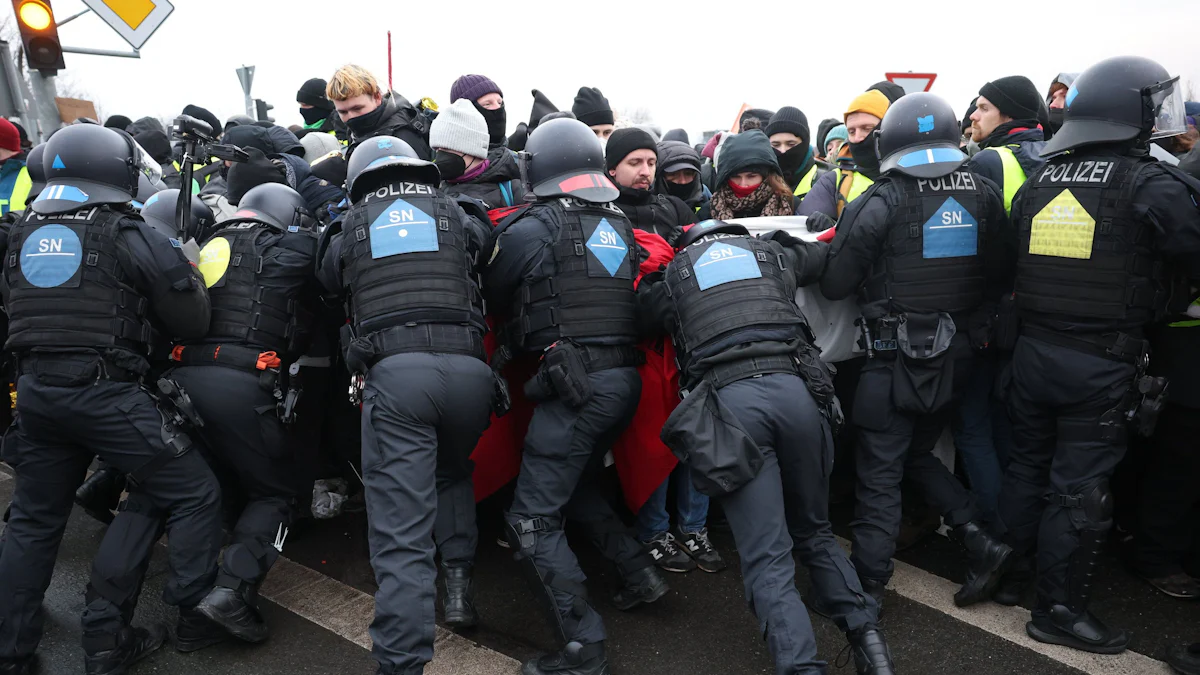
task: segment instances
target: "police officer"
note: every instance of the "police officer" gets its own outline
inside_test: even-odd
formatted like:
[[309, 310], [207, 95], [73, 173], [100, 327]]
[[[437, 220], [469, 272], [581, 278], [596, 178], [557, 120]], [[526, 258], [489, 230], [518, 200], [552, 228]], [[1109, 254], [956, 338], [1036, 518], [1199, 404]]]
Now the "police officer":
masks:
[[1200, 279], [1200, 182], [1148, 157], [1149, 140], [1186, 130], [1179, 83], [1160, 64], [1141, 57], [1116, 57], [1095, 64], [1076, 79], [1066, 96], [1066, 122], [1044, 148], [1049, 163], [1029, 178], [1014, 200], [1012, 217], [1018, 232], [1017, 307], [1021, 325], [1012, 363], [1009, 399], [1014, 441], [998, 507], [1007, 542], [1020, 553], [1037, 548], [1037, 601], [1026, 630], [1034, 639], [1097, 653], [1119, 653], [1127, 647], [1129, 633], [1107, 625], [1088, 611], [1097, 556], [1112, 522], [1111, 475], [1127, 449], [1127, 420], [1136, 418], [1145, 432], [1151, 425], [1138, 409], [1145, 393], [1151, 401], [1162, 383], [1143, 375], [1148, 361], [1145, 325], [1168, 314], [1185, 311], [1168, 301], [1189, 301], [1187, 280]]
[[1011, 559], [1011, 550], [991, 537], [976, 521], [977, 510], [970, 494], [932, 453], [972, 370], [973, 351], [987, 344], [986, 318], [1011, 275], [1011, 253], [999, 243], [1007, 224], [999, 193], [990, 181], [959, 168], [966, 158], [959, 149], [959, 122], [947, 103], [930, 93], [914, 93], [900, 99], [888, 109], [875, 137], [882, 177], [843, 213], [820, 286], [823, 295], [834, 301], [858, 292], [863, 340], [869, 359], [861, 374], [855, 401], [857, 492], [852, 558], [864, 588], [879, 601], [893, 570], [892, 558], [900, 524], [900, 481], [905, 475], [921, 488], [929, 504], [940, 511], [954, 538], [968, 553], [966, 582], [954, 597], [960, 607], [987, 599]]
[[235, 478], [236, 490], [245, 499], [232, 533], [232, 542], [225, 550], [215, 588], [196, 606], [198, 611], [244, 641], [263, 642], [268, 630], [256, 608], [257, 588], [283, 549], [297, 496], [292, 478], [297, 470], [291, 450], [295, 440], [290, 433], [301, 383], [288, 369], [307, 348], [320, 299], [315, 277], [316, 225], [301, 196], [283, 184], [264, 184], [247, 191], [234, 218], [222, 222], [218, 231], [202, 247], [199, 267], [210, 295], [212, 318], [208, 333], [200, 339], [180, 341], [171, 352], [171, 361], [179, 365], [169, 374], [187, 390], [206, 425], [199, 433], [221, 473]]
[[604, 149], [592, 130], [576, 119], [555, 119], [540, 124], [527, 140], [524, 171], [537, 201], [511, 222], [502, 223], [485, 277], [485, 291], [491, 308], [512, 307], [502, 340], [516, 352], [542, 353], [539, 371], [524, 390], [537, 404], [528, 429], [514, 500], [506, 518], [509, 541], [535, 593], [545, 604], [563, 649], [523, 664], [523, 674], [597, 675], [608, 672], [602, 619], [589, 602], [584, 575], [561, 530], [564, 517], [585, 528], [603, 554], [617, 565], [625, 584], [612, 601], [623, 610], [661, 598], [669, 589], [634, 537], [624, 528], [588, 475], [600, 467], [606, 451], [632, 419], [639, 396], [635, 279], [639, 265], [632, 224], [611, 202], [619, 193], [605, 175]]
[[369, 540], [379, 588], [371, 634], [380, 674], [418, 673], [434, 654], [434, 542], [439, 545], [446, 588], [446, 619], [452, 625], [472, 625], [476, 620], [470, 594], [471, 569], [477, 540], [470, 455], [489, 422], [497, 387], [483, 349], [484, 321], [478, 274], [489, 231], [485, 212], [472, 216], [434, 187], [441, 181], [437, 169], [399, 138], [380, 136], [361, 141], [348, 163], [348, 185], [353, 206], [324, 235], [319, 275], [327, 290], [347, 297], [351, 320], [343, 334], [347, 365], [361, 384], [363, 427], [363, 473], [369, 517]]
[[708, 455], [735, 447], [720, 437], [709, 437], [696, 444], [667, 440], [713, 493], [712, 483], [738, 543], [748, 602], [764, 628], [777, 673], [824, 673], [826, 664], [818, 659], [812, 627], [794, 582], [793, 547], [812, 576], [814, 588], [824, 608], [850, 638], [857, 672], [878, 675], [895, 673], [885, 641], [877, 628], [878, 605], [862, 588], [853, 567], [832, 534], [828, 516], [829, 474], [833, 457], [831, 419], [839, 422], [831, 375], [821, 361], [806, 322], [795, 300], [796, 287], [818, 281], [827, 254], [824, 244], [808, 245], [782, 232], [771, 233], [776, 242], [752, 238], [742, 225], [710, 220], [690, 228], [679, 240], [679, 251], [664, 272], [647, 275], [638, 288], [646, 319], [669, 332], [677, 349], [686, 398], [666, 425], [663, 438], [700, 435], [715, 428], [690, 413], [715, 407], [732, 414], [721, 418], [739, 427], [754, 448], [738, 460], [748, 463], [759, 457], [738, 479], [712, 471]]
[[189, 451], [191, 443], [141, 383], [155, 332], [192, 340], [205, 334], [209, 319], [209, 302], [201, 279], [182, 251], [126, 208], [136, 192], [142, 157], [128, 134], [95, 125], [74, 125], [58, 131], [45, 147], [46, 187], [8, 237], [1, 290], [11, 322], [6, 348], [18, 358], [18, 417], [4, 448], [16, 455], [16, 493], [0, 559], [0, 673], [29, 673], [42, 629], [41, 603], [76, 490], [95, 454], [131, 477], [130, 499], [108, 530], [94, 561], [82, 618], [86, 673], [118, 673], [162, 644], [164, 633], [160, 627], [136, 628], [130, 625], [147, 560], [124, 550], [147, 532], [154, 535], [165, 517], [171, 573], [163, 599], [182, 608], [192, 607], [211, 589], [220, 542], [219, 486], [199, 453]]

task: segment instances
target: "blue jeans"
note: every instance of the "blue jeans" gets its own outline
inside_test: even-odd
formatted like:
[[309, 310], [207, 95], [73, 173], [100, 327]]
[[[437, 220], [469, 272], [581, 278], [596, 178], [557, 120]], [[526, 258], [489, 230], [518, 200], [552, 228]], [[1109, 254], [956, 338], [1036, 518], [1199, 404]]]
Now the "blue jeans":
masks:
[[705, 528], [709, 504], [709, 497], [697, 491], [692, 483], [690, 470], [685, 464], [679, 464], [668, 478], [654, 491], [638, 513], [636, 527], [639, 539], [643, 542], [647, 542], [670, 529], [670, 521], [666, 506], [669, 483], [673, 483], [676, 493], [677, 522], [681, 531], [689, 533], [699, 532]]
[[1004, 471], [1007, 466], [1012, 440], [1012, 432], [1005, 405], [994, 396], [994, 382], [1001, 366], [991, 354], [974, 358], [972, 373], [953, 422], [952, 430], [956, 449], [962, 462], [978, 506], [980, 518], [987, 523], [995, 523], [998, 499]]

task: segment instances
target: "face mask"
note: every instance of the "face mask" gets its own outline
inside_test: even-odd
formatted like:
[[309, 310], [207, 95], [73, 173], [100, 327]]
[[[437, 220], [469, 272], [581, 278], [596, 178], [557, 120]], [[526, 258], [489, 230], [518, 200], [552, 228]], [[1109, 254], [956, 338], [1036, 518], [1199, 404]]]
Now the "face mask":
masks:
[[849, 143], [850, 151], [856, 165], [857, 170], [873, 180], [878, 177], [880, 161], [875, 152], [874, 136], [869, 136], [866, 140], [860, 143]]
[[443, 180], [450, 181], [462, 176], [466, 171], [466, 165], [463, 156], [439, 150], [435, 152], [434, 163], [438, 168]]
[[666, 180], [666, 189], [669, 195], [673, 196], [685, 201], [692, 196], [696, 180], [691, 183], [685, 184], [677, 184]]
[[739, 199], [744, 199], [749, 196], [759, 188], [763, 183], [759, 183], [751, 186], [743, 186], [739, 185], [732, 180], [728, 181], [728, 185], [735, 197]]
[[1049, 110], [1049, 126], [1052, 132], [1057, 133], [1061, 128], [1065, 120], [1065, 108], [1055, 108]]
[[794, 147], [785, 152], [781, 153], [776, 149], [776, 154], [784, 176], [794, 176], [804, 165], [808, 158], [809, 146], [801, 144]]
[[355, 137], [360, 137], [369, 134], [377, 129], [382, 119], [387, 107], [386, 102], [381, 102], [379, 106], [374, 110], [365, 114], [351, 119], [346, 122], [347, 126]]
[[484, 118], [487, 125], [489, 137], [489, 145], [494, 146], [502, 144], [505, 140], [506, 122], [506, 111], [503, 105], [498, 109], [492, 110], [484, 108], [477, 103], [473, 104]]
[[314, 108], [300, 109], [300, 113], [306, 125], [313, 125], [326, 119], [329, 115], [328, 111], [320, 108], [312, 107]]

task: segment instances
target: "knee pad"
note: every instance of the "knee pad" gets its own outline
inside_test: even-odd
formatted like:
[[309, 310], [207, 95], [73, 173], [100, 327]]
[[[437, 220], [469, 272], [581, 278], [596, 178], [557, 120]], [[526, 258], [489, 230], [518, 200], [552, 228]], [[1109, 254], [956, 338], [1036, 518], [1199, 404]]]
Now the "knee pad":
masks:
[[1107, 478], [1101, 478], [1083, 485], [1078, 493], [1073, 495], [1056, 495], [1056, 500], [1058, 504], [1070, 510], [1074, 521], [1083, 529], [1092, 530], [1106, 530], [1111, 527], [1114, 508], [1113, 499]]

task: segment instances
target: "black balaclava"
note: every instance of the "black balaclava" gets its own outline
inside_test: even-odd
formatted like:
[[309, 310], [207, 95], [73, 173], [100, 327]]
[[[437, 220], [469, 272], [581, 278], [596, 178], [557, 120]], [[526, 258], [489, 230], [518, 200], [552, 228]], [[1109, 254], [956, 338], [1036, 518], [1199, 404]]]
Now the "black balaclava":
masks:
[[490, 110], [481, 106], [477, 102], [473, 102], [473, 104], [483, 117], [487, 125], [489, 137], [489, 147], [495, 147], [503, 144], [506, 137], [506, 109], [504, 105], [499, 108], [494, 110]]
[[856, 170], [872, 180], [877, 180], [879, 173], [880, 161], [876, 153], [875, 139], [872, 135], [860, 143], [849, 143], [850, 151], [856, 165]]
[[805, 166], [809, 159], [811, 152], [811, 147], [804, 143], [797, 145], [785, 152], [776, 151], [777, 157], [782, 171], [782, 175], [787, 178], [789, 183], [793, 180], [798, 182], [803, 176], [799, 173]]
[[696, 185], [700, 180], [698, 174], [691, 183], [683, 184], [679, 184], [666, 180], [662, 181], [668, 194], [686, 202], [690, 197], [691, 199], [696, 189]]
[[384, 97], [376, 109], [368, 113], [351, 119], [346, 122], [348, 127], [356, 138], [362, 137], [375, 131], [383, 120], [384, 115], [387, 111], [388, 105], [387, 97]]
[[466, 171], [466, 165], [464, 157], [460, 155], [442, 150], [436, 150], [433, 162], [438, 168], [442, 179], [447, 181], [456, 179], [463, 175]]
[[300, 113], [306, 125], [313, 125], [324, 120], [329, 117], [329, 111], [315, 107], [310, 108], [301, 108]]

